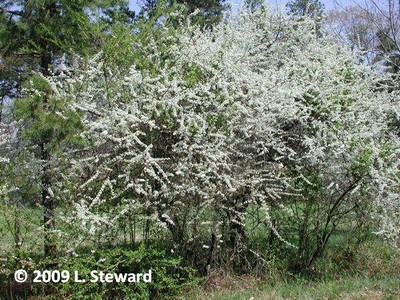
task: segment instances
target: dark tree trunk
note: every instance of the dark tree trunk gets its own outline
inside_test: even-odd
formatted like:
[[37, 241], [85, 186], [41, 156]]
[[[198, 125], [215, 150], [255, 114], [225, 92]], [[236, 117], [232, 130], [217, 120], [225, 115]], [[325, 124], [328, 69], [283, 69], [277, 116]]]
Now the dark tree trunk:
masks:
[[55, 205], [53, 197], [52, 198], [49, 192], [49, 189], [51, 185], [49, 164], [50, 162], [50, 154], [46, 148], [44, 143], [40, 143], [40, 157], [43, 163], [42, 170], [42, 181], [41, 179], [42, 188], [41, 197], [43, 209], [44, 237], [44, 250], [45, 256], [54, 257], [57, 249], [54, 234], [53, 232], [55, 228]]
[[[57, 251], [56, 240], [54, 235], [55, 223], [55, 202], [49, 190], [51, 187], [51, 181], [50, 166], [51, 156], [45, 140], [42, 140], [39, 145], [40, 151], [40, 158], [42, 162], [41, 196], [41, 200], [43, 208], [44, 238], [44, 252], [46, 257], [55, 257]], [[42, 74], [46, 77], [50, 76], [51, 53], [49, 44], [47, 40], [41, 39], [40, 43], [41, 49], [40, 65]], [[56, 7], [54, 2], [48, 5], [47, 8], [50, 18], [56, 14]], [[49, 95], [44, 95], [43, 106], [45, 110], [48, 106], [48, 99]]]

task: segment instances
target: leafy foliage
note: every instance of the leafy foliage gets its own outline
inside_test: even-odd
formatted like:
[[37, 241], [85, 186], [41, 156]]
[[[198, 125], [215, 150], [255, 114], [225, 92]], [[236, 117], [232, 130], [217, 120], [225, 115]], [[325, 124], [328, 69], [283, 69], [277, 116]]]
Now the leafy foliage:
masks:
[[[58, 298], [61, 295], [67, 299], [74, 299], [77, 297], [84, 299], [168, 299], [180, 293], [182, 289], [190, 286], [196, 283], [196, 279], [194, 276], [194, 270], [188, 267], [183, 267], [179, 258], [168, 257], [164, 251], [141, 246], [137, 250], [125, 249], [124, 248], [85, 250], [88, 252], [81, 252], [74, 257], [65, 258], [65, 262], [59, 267], [64, 270], [69, 270], [71, 275], [77, 270], [80, 280], [86, 279], [87, 283], [79, 284], [72, 281], [57, 288]], [[89, 282], [92, 278], [90, 274], [92, 270], [104, 270], [104, 272], [120, 274], [139, 273], [147, 273], [151, 269], [151, 282], [138, 281], [140, 282], [97, 283]]]

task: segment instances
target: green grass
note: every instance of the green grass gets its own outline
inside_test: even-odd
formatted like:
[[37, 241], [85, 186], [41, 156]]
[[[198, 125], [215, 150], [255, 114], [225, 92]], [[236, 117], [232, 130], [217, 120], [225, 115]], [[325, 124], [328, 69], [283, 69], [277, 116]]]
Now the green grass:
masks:
[[[15, 220], [19, 220], [21, 246], [20, 247], [19, 253], [37, 257], [43, 255], [43, 211], [41, 207], [25, 207], [0, 204], [0, 259], [4, 259], [16, 254], [15, 239]], [[69, 215], [71, 208], [65, 207], [58, 207], [55, 214], [56, 218], [56, 228], [57, 234], [62, 234], [60, 241], [64, 239], [64, 242], [73, 239], [74, 229], [61, 220], [61, 216]], [[121, 227], [117, 227], [112, 236], [115, 245], [124, 244], [125, 240], [129, 243], [131, 242], [127, 232], [124, 236], [124, 232]], [[143, 235], [144, 221], [140, 219], [136, 221], [136, 234], [135, 238], [136, 242], [143, 240]], [[105, 239], [101, 234], [91, 239], [88, 239], [79, 246], [82, 248], [89, 246], [98, 245], [97, 239]], [[60, 249], [63, 249], [62, 244], [60, 244]], [[121, 223], [126, 225], [126, 222]]]
[[195, 300], [203, 300], [210, 299], [221, 300], [278, 299], [349, 299], [400, 299], [400, 277], [387, 277], [377, 278], [359, 277], [342, 278], [337, 280], [323, 281], [305, 281], [301, 279], [293, 280], [285, 282], [283, 281], [272, 284], [268, 282], [259, 283], [249, 287], [244, 288], [240, 285], [222, 288], [217, 291], [208, 292], [200, 288], [185, 295], [180, 299]]
[[307, 275], [293, 275], [284, 270], [279, 264], [272, 262], [269, 267], [267, 278], [260, 280], [253, 276], [234, 276], [221, 271], [212, 273], [202, 286], [183, 295], [181, 299], [194, 300], [204, 300], [208, 299], [223, 300], [292, 299], [345, 299], [350, 300], [361, 299], [400, 299], [400, 250], [394, 250], [374, 236], [363, 242], [350, 259], [344, 255], [343, 248], [336, 244], [329, 248], [321, 259], [317, 260], [312, 273]]
[[18, 207], [0, 205], [0, 255], [6, 255], [10, 253], [14, 253], [15, 245], [15, 224], [16, 216], [19, 221], [21, 245], [20, 248], [22, 252], [39, 253], [42, 251], [43, 237], [41, 226], [42, 214], [41, 210], [37, 208], [30, 208], [26, 207], [22, 209]]

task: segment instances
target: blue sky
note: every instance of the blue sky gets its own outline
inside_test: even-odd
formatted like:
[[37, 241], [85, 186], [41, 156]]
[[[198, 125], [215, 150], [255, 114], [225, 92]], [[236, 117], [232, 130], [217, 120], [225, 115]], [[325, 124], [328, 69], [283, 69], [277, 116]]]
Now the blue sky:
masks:
[[[334, 8], [339, 5], [339, 7], [342, 6], [350, 5], [352, 2], [352, 0], [320, 0], [325, 6], [326, 10], [329, 10]], [[138, 2], [141, 0], [129, 0], [129, 5], [132, 10], [139, 11], [140, 4], [139, 6]], [[270, 3], [278, 5], [283, 5], [288, 1], [282, 0], [270, 0]], [[243, 2], [244, 1], [238, 0], [227, 0], [227, 2], [233, 5], [237, 5]]]

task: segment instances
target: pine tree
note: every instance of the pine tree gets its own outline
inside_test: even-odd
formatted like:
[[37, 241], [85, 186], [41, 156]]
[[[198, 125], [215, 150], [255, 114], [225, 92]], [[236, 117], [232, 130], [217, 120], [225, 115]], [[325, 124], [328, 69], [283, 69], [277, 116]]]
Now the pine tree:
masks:
[[[195, 20], [203, 26], [209, 27], [217, 23], [222, 19], [223, 13], [227, 8], [226, 0], [205, 0], [201, 1], [191, 0], [167, 0], [166, 3], [170, 7], [176, 4], [184, 6], [189, 14], [194, 12], [198, 9], [200, 13], [199, 16], [201, 16]], [[154, 0], [143, 0], [142, 3], [144, 12], [151, 16], [157, 5], [161, 4], [162, 1]]]
[[319, 19], [322, 17], [324, 10], [324, 5], [318, 0], [293, 0], [289, 2], [288, 2], [286, 6], [287, 6], [289, 13], [299, 17], [306, 16], [317, 19]]
[[[34, 146], [36, 158], [41, 162], [40, 199], [43, 210], [44, 240], [44, 252], [46, 256], [55, 257], [57, 249], [54, 232], [55, 228], [55, 215], [56, 203], [52, 191], [53, 177], [51, 166], [53, 159], [53, 152], [62, 142], [70, 137], [80, 126], [79, 121], [74, 114], [60, 116], [56, 114], [66, 109], [63, 103], [55, 102], [52, 96], [52, 90], [46, 79], [59, 72], [57, 64], [61, 57], [67, 56], [63, 63], [68, 62], [68, 55], [78, 53], [85, 55], [90, 53], [101, 45], [102, 27], [97, 21], [101, 19], [96, 14], [99, 10], [112, 21], [117, 14], [109, 14], [127, 7], [127, 1], [103, 1], [89, 0], [85, 1], [45, 0], [35, 1], [17, 0], [4, 2], [1, 7], [0, 51], [2, 56], [6, 58], [14, 58], [15, 67], [24, 76], [18, 76], [14, 84], [21, 90], [21, 83], [25, 78], [29, 78], [24, 85], [26, 90], [23, 97], [15, 101], [16, 111], [16, 120], [22, 124], [22, 137]], [[22, 64], [17, 64], [20, 57], [30, 61], [29, 66]], [[2, 85], [9, 81], [5, 78], [1, 78]], [[30, 75], [32, 70], [39, 73], [35, 75]]]

